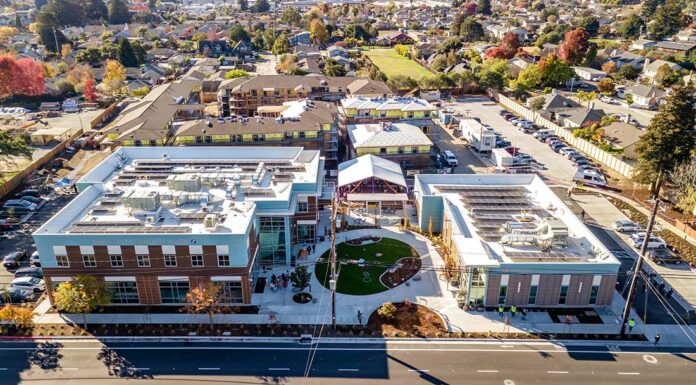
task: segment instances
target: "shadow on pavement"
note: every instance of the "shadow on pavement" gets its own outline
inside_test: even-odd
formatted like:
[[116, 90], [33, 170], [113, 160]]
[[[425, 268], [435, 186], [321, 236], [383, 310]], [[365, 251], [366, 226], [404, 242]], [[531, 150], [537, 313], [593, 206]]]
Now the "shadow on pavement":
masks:
[[60, 369], [60, 360], [64, 357], [60, 351], [63, 346], [63, 344], [55, 342], [45, 342], [36, 345], [35, 349], [28, 352], [28, 362], [31, 364], [36, 366], [45, 371], [55, 371]]

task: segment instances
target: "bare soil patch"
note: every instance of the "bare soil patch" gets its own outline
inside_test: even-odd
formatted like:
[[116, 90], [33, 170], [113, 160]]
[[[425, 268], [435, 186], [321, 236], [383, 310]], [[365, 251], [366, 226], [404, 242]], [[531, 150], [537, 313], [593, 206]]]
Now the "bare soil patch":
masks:
[[367, 324], [369, 328], [385, 336], [394, 335], [413, 335], [417, 336], [428, 335], [433, 335], [437, 333], [446, 333], [446, 326], [440, 316], [430, 309], [424, 306], [406, 302], [402, 303], [395, 303], [397, 310], [394, 316], [391, 320], [386, 320], [379, 316], [376, 309], [370, 316]]

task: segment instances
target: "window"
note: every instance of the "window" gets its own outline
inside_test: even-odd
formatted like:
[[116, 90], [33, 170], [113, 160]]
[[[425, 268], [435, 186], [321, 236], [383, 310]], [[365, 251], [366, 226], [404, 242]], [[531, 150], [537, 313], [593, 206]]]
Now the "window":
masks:
[[591, 291], [589, 300], [589, 304], [596, 304], [599, 290], [599, 286], [594, 285], [591, 287]]
[[297, 212], [305, 213], [308, 212], [308, 202], [304, 201], [306, 202], [298, 202], [297, 207]]
[[176, 255], [164, 255], [164, 263], [166, 267], [175, 267], [177, 266]]
[[218, 266], [230, 266], [231, 264], [229, 255], [219, 255], [217, 256], [218, 262]]
[[114, 267], [123, 267], [124, 265], [123, 259], [122, 255], [110, 255], [109, 258], [110, 258], [111, 266]]
[[285, 264], [286, 260], [286, 247], [285, 218], [281, 216], [275, 217], [259, 217], [259, 244], [262, 264], [268, 265], [275, 264]]
[[110, 282], [105, 282], [105, 286], [109, 294], [110, 302], [116, 304], [135, 304], [139, 303], [139, 301], [137, 289], [136, 282]]
[[69, 267], [69, 263], [68, 258], [66, 255], [57, 255], [56, 258], [56, 263], [58, 267]]
[[150, 267], [150, 259], [148, 255], [137, 255], [137, 259], [138, 267]]
[[150, 146], [157, 146], [157, 141], [155, 140], [150, 140], [149, 142]]
[[225, 281], [221, 282], [214, 282], [214, 285], [218, 287], [219, 289], [220, 302], [225, 303], [243, 303], [242, 285], [241, 281]]
[[297, 242], [306, 242], [315, 243], [315, 233], [316, 225], [312, 224], [297, 224]]
[[303, 131], [299, 132], [299, 138], [305, 138], [305, 133], [306, 132]]
[[204, 265], [203, 256], [201, 255], [191, 255], [191, 263], [192, 267], [203, 267]]
[[506, 300], [507, 291], [508, 287], [506, 286], [500, 286], [498, 302], [498, 304], [504, 304]]
[[418, 147], [415, 146], [411, 148], [411, 153], [413, 154], [417, 154], [418, 152]]
[[160, 289], [161, 301], [163, 304], [168, 303], [181, 303], [185, 301], [186, 295], [189, 290], [189, 285], [188, 281], [160, 281], [159, 284]]
[[398, 147], [398, 154], [404, 154], [404, 152], [405, 152], [403, 147]]
[[379, 152], [381, 156], [382, 155], [386, 155], [387, 151], [387, 149], [385, 148], [380, 148]]
[[94, 255], [83, 255], [82, 258], [84, 267], [97, 267], [96, 258]]
[[561, 285], [561, 290], [560, 292], [558, 304], [565, 304], [566, 302], [568, 291], [568, 286], [566, 285], [562, 286]]
[[530, 305], [534, 305], [536, 302], [536, 301], [538, 286], [531, 286], [528, 300], [528, 304]]

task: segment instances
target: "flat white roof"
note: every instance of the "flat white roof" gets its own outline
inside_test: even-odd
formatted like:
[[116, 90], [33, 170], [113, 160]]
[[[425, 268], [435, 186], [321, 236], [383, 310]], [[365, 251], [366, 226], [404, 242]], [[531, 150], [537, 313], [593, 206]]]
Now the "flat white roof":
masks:
[[376, 124], [360, 124], [347, 126], [348, 133], [352, 144], [354, 148], [367, 147], [396, 147], [419, 146], [431, 146], [432, 143], [419, 127], [406, 123], [395, 123], [384, 122]]
[[399, 164], [386, 159], [369, 154], [350, 160], [342, 163], [338, 165], [338, 185], [339, 187], [370, 178], [376, 178], [405, 187], [406, 183], [403, 173]]

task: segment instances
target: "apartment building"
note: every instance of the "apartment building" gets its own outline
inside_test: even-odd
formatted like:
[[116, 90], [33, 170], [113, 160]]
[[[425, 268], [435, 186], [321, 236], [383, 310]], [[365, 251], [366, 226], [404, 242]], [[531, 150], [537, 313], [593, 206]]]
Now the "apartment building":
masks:
[[223, 81], [220, 85], [218, 92], [218, 105], [220, 115], [225, 117], [233, 115], [250, 116], [257, 116], [257, 109], [262, 106], [280, 105], [288, 101], [303, 99], [334, 101], [350, 96], [384, 97], [393, 94], [384, 82], [364, 78], [346, 77], [261, 75], [253, 77], [242, 77]]
[[176, 304], [182, 302], [189, 289], [199, 285], [212, 284], [220, 286], [226, 304], [250, 304], [254, 281], [263, 266], [290, 266], [304, 243], [315, 242], [317, 222], [317, 199], [322, 193], [324, 160], [318, 151], [292, 147], [121, 147], [77, 182], [79, 195], [33, 234], [40, 257], [50, 299], [56, 286], [76, 275], [87, 274], [103, 279], [114, 304]]
[[612, 303], [620, 263], [602, 243], [549, 188], [537, 175], [486, 175], [416, 175], [414, 189], [419, 227], [440, 233], [449, 252], [447, 256], [448, 264], [457, 270], [453, 292], [462, 303], [471, 306], [482, 306], [567, 307], [592, 307], [607, 306]]
[[281, 146], [283, 147], [292, 146], [313, 150], [319, 150], [326, 161], [326, 167], [336, 169], [338, 162], [338, 115], [336, 105], [330, 102], [315, 101], [304, 99], [277, 106], [267, 106], [259, 107], [257, 117], [224, 117], [186, 121], [177, 126], [176, 131], [173, 135], [173, 144], [190, 146], [201, 145]]

